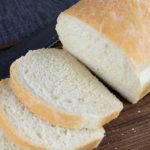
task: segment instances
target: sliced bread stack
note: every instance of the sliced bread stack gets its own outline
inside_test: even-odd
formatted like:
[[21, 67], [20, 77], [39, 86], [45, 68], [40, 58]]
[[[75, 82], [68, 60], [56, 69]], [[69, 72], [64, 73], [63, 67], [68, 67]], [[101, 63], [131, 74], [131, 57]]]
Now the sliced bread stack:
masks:
[[58, 17], [58, 23], [56, 28], [60, 39], [63, 45], [63, 47], [85, 64], [98, 76], [111, 86], [123, 96], [132, 103], [136, 103], [148, 93], [150, 92], [150, 25], [150, 0], [81, 0], [75, 5], [64, 12]]
[[[122, 103], [112, 94], [107, 89], [102, 83], [91, 74], [85, 66], [80, 63], [72, 56], [64, 50], [52, 49], [40, 49], [42, 50], [31, 51], [25, 56], [15, 61], [12, 65], [10, 71], [10, 79], [5, 79], [0, 82], [0, 126], [3, 131], [5, 137], [9, 139], [17, 146], [16, 150], [20, 149], [31, 150], [80, 150], [78, 149], [90, 150], [96, 148], [104, 137], [104, 130], [102, 126], [114, 119], [118, 116], [123, 107]], [[14, 146], [3, 138], [6, 146], [10, 147]]]
[[41, 120], [40, 118], [33, 114], [21, 103], [18, 100], [14, 95], [11, 90], [9, 81], [8, 79], [6, 80], [1, 81], [0, 86], [0, 94], [1, 92], [0, 99], [0, 109], [1, 107], [0, 116], [0, 124], [7, 137], [13, 141], [16, 145], [22, 149], [29, 150], [70, 150], [86, 148], [92, 149], [98, 145], [102, 139], [104, 135], [104, 131], [103, 129], [91, 130], [84, 129], [80, 130], [73, 130], [65, 129], [60, 127], [54, 126], [45, 121]]

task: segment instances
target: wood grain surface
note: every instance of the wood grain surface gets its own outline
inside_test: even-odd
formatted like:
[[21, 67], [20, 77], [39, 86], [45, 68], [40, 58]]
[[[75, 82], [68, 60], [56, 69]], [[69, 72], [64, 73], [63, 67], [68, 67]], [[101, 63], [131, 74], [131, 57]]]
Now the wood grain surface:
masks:
[[121, 97], [117, 95], [121, 101], [122, 100], [124, 104], [124, 109], [120, 115], [119, 118], [113, 121], [109, 124], [105, 126], [106, 132], [106, 136], [97, 150], [150, 150], [150, 95], [148, 95], [141, 100], [138, 104], [133, 105], [127, 102]]

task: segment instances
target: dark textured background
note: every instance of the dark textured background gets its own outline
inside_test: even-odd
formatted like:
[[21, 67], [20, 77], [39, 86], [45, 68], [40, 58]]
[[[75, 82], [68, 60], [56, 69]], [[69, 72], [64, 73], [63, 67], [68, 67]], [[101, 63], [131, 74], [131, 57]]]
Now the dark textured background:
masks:
[[25, 55], [28, 51], [32, 49], [36, 49], [44, 47], [49, 47], [49, 46], [54, 44], [58, 39], [57, 34], [55, 30], [56, 20], [59, 13], [66, 9], [79, 0], [23, 0], [0, 0], [0, 48], [13, 45], [13, 47], [1, 50], [0, 51], [0, 79], [4, 78], [9, 76], [9, 70], [11, 63], [21, 56]]
[[14, 44], [22, 39], [31, 35], [36, 31], [41, 30], [41, 29], [47, 27], [45, 26], [51, 25], [51, 21], [58, 16], [59, 13], [70, 6], [71, 5], [78, 1], [79, 0], [0, 0], [0, 48], [3, 48]]

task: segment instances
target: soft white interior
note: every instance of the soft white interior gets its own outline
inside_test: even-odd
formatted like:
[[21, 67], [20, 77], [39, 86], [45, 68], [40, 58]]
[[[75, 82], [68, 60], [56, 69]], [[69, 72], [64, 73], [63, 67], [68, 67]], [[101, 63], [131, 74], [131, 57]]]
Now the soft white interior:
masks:
[[112, 42], [107, 39], [102, 35], [82, 21], [76, 18], [62, 13], [59, 17], [58, 19], [58, 23], [56, 27], [59, 37], [65, 49], [75, 56], [85, 64], [93, 71], [105, 81], [109, 84], [119, 92], [130, 101], [134, 103], [138, 101], [139, 95], [141, 88], [140, 81], [137, 76], [136, 71], [131, 62], [125, 55], [122, 50], [115, 46]]
[[30, 51], [26, 56], [21, 58], [14, 63], [14, 70], [13, 74], [18, 82], [22, 87], [27, 89], [32, 94], [48, 104], [49, 104], [60, 110], [68, 113], [82, 116], [84, 120], [82, 127], [91, 128], [95, 128], [104, 118], [109, 116], [115, 112], [120, 112], [122, 108], [122, 103], [106, 89], [88, 70], [87, 68], [80, 63], [67, 52], [63, 50], [51, 49], [44, 49], [42, 50]]
[[40, 119], [36, 116], [29, 112], [28, 109], [23, 106], [16, 98], [13, 94], [11, 90], [9, 84], [7, 79], [7, 83], [6, 81], [4, 85], [0, 84], [0, 108], [4, 110], [6, 114], [8, 119], [13, 126], [14, 130], [15, 130], [27, 140], [31, 140], [33, 144], [40, 145], [45, 147], [49, 150], [73, 150], [96, 139], [102, 139], [104, 135], [104, 131], [103, 129], [95, 130], [85, 130], [87, 129], [79, 130], [66, 130], [62, 128], [50, 125], [50, 124]]

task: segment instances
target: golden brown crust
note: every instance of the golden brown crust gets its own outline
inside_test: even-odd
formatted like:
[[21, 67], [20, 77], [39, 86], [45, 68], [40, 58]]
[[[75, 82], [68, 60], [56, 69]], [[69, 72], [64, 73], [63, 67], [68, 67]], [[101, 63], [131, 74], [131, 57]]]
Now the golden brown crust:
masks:
[[115, 112], [113, 113], [101, 121], [100, 120], [99, 126], [100, 128], [103, 124], [104, 125], [110, 122], [110, 120], [111, 122], [113, 118], [114, 119], [118, 117], [120, 112]]
[[95, 148], [99, 145], [102, 140], [103, 139], [96, 139], [91, 142], [85, 145], [80, 147], [80, 148], [75, 149], [77, 150], [91, 150]]
[[58, 125], [64, 128], [79, 128], [82, 122], [81, 123], [81, 118], [80, 116], [70, 115], [66, 113], [60, 111], [55, 108], [45, 104], [45, 103], [40, 100], [39, 100], [32, 95], [32, 93], [31, 93], [25, 89], [21, 87], [15, 78], [15, 76], [13, 74], [13, 66], [11, 66], [10, 73], [11, 86], [14, 93], [21, 102], [26, 106], [34, 113], [38, 115], [38, 116], [44, 120], [45, 120], [51, 123], [51, 124]]
[[8, 120], [6, 116], [4, 111], [2, 110], [0, 110], [0, 126], [3, 130], [6, 137], [12, 141], [13, 141], [13, 143], [20, 147], [22, 149], [38, 150], [46, 150], [44, 147], [40, 146], [33, 145], [32, 143], [22, 138], [18, 133], [14, 131], [12, 126]]
[[143, 89], [141, 94], [140, 95], [140, 99], [144, 97], [144, 96], [150, 92], [150, 82], [146, 84]]
[[150, 12], [150, 1], [148, 0], [140, 0], [142, 1], [134, 0], [111, 0], [107, 1], [103, 0], [81, 0], [81, 1], [69, 9], [64, 12], [65, 14], [70, 15], [79, 19], [91, 26], [99, 32], [109, 39], [125, 52], [125, 53], [132, 61], [135, 65], [138, 70], [144, 69], [148, 65], [150, 64], [150, 33]]

